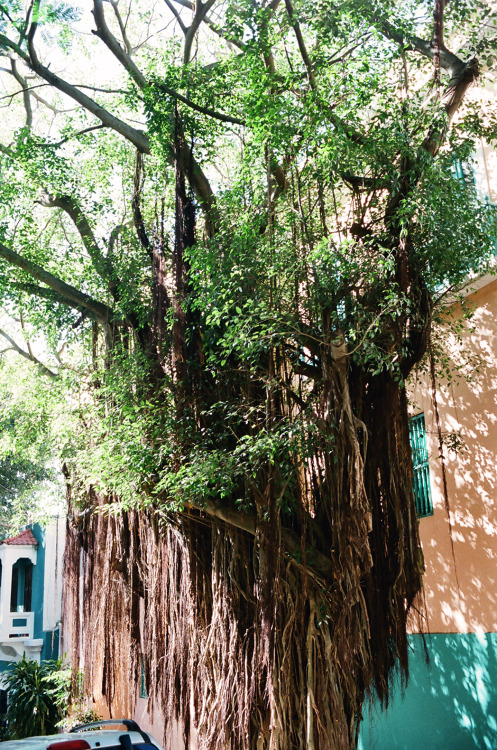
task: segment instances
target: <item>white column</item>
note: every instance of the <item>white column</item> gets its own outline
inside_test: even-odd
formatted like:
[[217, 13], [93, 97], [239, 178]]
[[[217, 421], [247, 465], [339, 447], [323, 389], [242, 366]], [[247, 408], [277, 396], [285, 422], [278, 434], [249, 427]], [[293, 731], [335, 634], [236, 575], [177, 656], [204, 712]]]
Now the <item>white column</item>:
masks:
[[2, 580], [0, 602], [0, 641], [9, 641], [10, 615], [11, 586], [12, 584], [12, 563], [6, 549], [0, 552], [0, 558], [2, 561]]

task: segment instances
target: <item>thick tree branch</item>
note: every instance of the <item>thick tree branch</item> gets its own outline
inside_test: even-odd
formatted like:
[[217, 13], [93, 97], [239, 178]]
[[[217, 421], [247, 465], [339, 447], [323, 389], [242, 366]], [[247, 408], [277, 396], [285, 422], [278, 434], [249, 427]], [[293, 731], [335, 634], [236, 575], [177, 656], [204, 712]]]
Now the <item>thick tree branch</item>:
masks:
[[36, 30], [36, 24], [32, 23], [30, 29], [28, 37], [29, 56], [22, 49], [3, 34], [0, 34], [0, 45], [15, 52], [26, 64], [30, 68], [45, 81], [80, 104], [104, 124], [119, 133], [143, 152], [150, 153], [150, 144], [148, 136], [142, 131], [134, 128], [112, 115], [100, 105], [77, 88], [54, 73], [41, 63], [37, 55], [34, 45], [34, 37]]
[[191, 147], [187, 144], [181, 120], [179, 118], [176, 123], [179, 133], [179, 142], [176, 165], [186, 177], [206, 215], [206, 226], [207, 232], [210, 236], [214, 232], [217, 225], [217, 213], [216, 200], [210, 184], [205, 174], [196, 160], [193, 155]]
[[[256, 530], [256, 518], [255, 514], [246, 513], [206, 498], [202, 505], [189, 504], [188, 506], [205, 513], [224, 522], [229, 525], [244, 531], [255, 537]], [[320, 578], [330, 580], [334, 569], [332, 560], [322, 553], [315, 549], [306, 549], [307, 564], [310, 570], [315, 572]], [[302, 554], [302, 541], [300, 536], [290, 529], [282, 528], [281, 533], [281, 539], [287, 555], [299, 561]]]
[[141, 196], [143, 165], [143, 159], [141, 154], [138, 150], [136, 155], [132, 201], [133, 219], [136, 232], [141, 245], [151, 260], [153, 261], [153, 253], [151, 244], [145, 228], [143, 217], [141, 210]]
[[194, 39], [197, 32], [204, 19], [207, 15], [209, 11], [213, 6], [217, 0], [208, 0], [204, 3], [198, 0], [195, 6], [195, 13], [191, 25], [187, 30], [185, 36], [184, 55], [183, 64], [186, 65], [191, 61], [191, 52]]
[[[114, 274], [113, 267], [109, 259], [105, 257], [102, 253], [87, 219], [75, 200], [70, 196], [61, 196], [55, 197], [43, 191], [38, 202], [45, 207], [58, 207], [65, 211], [70, 217], [74, 223], [89, 254], [95, 269], [102, 279], [106, 282], [107, 286], [113, 297], [117, 301], [118, 297], [117, 290], [119, 281], [114, 279]], [[16, 157], [9, 148], [0, 144], [0, 151], [15, 161]], [[76, 304], [76, 308], [80, 309], [80, 305]], [[68, 304], [67, 300], [63, 303]]]
[[456, 78], [452, 78], [450, 82], [449, 87], [442, 98], [442, 104], [445, 110], [446, 116], [445, 122], [441, 125], [437, 122], [433, 123], [423, 143], [423, 148], [434, 157], [437, 154], [444, 141], [452, 120], [463, 100], [467, 91], [470, 87], [477, 79], [479, 75], [479, 64], [477, 58], [472, 58], [460, 69]]
[[[147, 134], [130, 126], [126, 123], [112, 115], [100, 105], [77, 88], [52, 72], [39, 61], [34, 45], [34, 37], [36, 30], [36, 24], [32, 23], [28, 35], [29, 55], [4, 35], [0, 33], [0, 45], [15, 52], [35, 73], [59, 90], [76, 101], [101, 121], [104, 126], [109, 127], [117, 132], [134, 144], [137, 149], [143, 153], [150, 153], [150, 141]], [[188, 179], [193, 190], [202, 208], [206, 212], [208, 228], [211, 232], [216, 222], [215, 215], [215, 197], [209, 182], [189, 148], [185, 146], [179, 156], [179, 163]], [[170, 143], [167, 156], [170, 164], [174, 164], [174, 149]]]
[[[130, 75], [141, 90], [147, 86], [147, 81], [141, 72], [110, 31], [105, 20], [102, 0], [94, 0], [94, 16], [97, 27], [97, 34], [104, 42]], [[181, 161], [183, 167], [189, 166], [188, 170], [183, 172], [188, 179], [202, 207], [208, 215], [212, 213], [214, 202], [214, 197], [211, 187], [200, 166], [190, 153], [190, 149], [186, 149], [188, 153], [183, 153]], [[169, 163], [174, 164], [174, 149], [170, 143], [168, 157]], [[147, 244], [143, 242], [143, 233], [140, 229], [139, 234], [143, 247], [147, 250]], [[137, 146], [139, 151], [149, 153], [149, 151]], [[143, 227], [143, 223], [139, 221], [137, 226]], [[209, 0], [211, 4], [215, 1]]]
[[56, 207], [61, 209], [70, 217], [74, 224], [91, 259], [94, 269], [105, 282], [113, 297], [117, 300], [117, 282], [114, 277], [114, 273], [113, 268], [110, 262], [103, 254], [98, 244], [88, 220], [75, 199], [71, 196], [66, 195], [56, 196], [43, 192], [38, 202], [45, 207]]
[[435, 121], [432, 125], [423, 143], [423, 149], [435, 157], [443, 142], [450, 126], [451, 121], [464, 98], [469, 87], [477, 80], [479, 73], [479, 64], [476, 56], [465, 62], [445, 47], [443, 36], [443, 20], [444, 0], [437, 0], [433, 37], [431, 41], [424, 40], [413, 34], [405, 33], [399, 30], [385, 18], [373, 14], [372, 18], [385, 36], [395, 42], [405, 50], [416, 51], [434, 62], [436, 68], [438, 64], [449, 74], [449, 82], [446, 90], [442, 98], [442, 106], [446, 114], [446, 121], [442, 123]]
[[444, 45], [444, 12], [445, 0], [435, 0], [434, 7], [434, 17], [433, 38], [434, 50], [435, 84], [438, 86], [440, 82], [440, 51]]
[[[375, 15], [373, 19], [385, 37], [395, 42], [405, 50], [418, 52], [432, 61], [434, 61], [436, 53], [436, 44], [434, 39], [427, 41], [420, 38], [413, 34], [405, 33], [398, 30], [394, 25], [384, 18]], [[440, 66], [449, 73], [450, 79], [449, 86], [453, 85], [453, 80], [457, 79], [467, 64], [456, 55], [447, 49], [443, 42], [443, 37], [440, 47]]]
[[22, 87], [24, 105], [26, 113], [26, 126], [29, 130], [32, 127], [33, 115], [30, 98], [30, 95], [26, 79], [18, 72], [16, 60], [11, 57], [11, 68], [12, 74], [16, 80]]
[[42, 287], [30, 282], [11, 281], [9, 284], [12, 288], [22, 291], [30, 295], [39, 297], [52, 303], [56, 303], [77, 310], [83, 314], [81, 315], [96, 321], [101, 321], [101, 318], [97, 316], [92, 312], [64, 296], [59, 294], [52, 289], [47, 287]]
[[144, 89], [147, 81], [128, 53], [119, 43], [108, 27], [105, 18], [102, 0], [94, 0], [93, 14], [97, 29], [94, 33], [101, 39], [129, 74], [140, 89]]
[[0, 257], [9, 263], [25, 271], [31, 276], [46, 285], [55, 292], [62, 298], [66, 299], [68, 304], [88, 311], [98, 318], [102, 322], [109, 322], [113, 316], [113, 311], [106, 305], [97, 301], [56, 277], [32, 261], [20, 255], [0, 242]]
[[285, 0], [285, 5], [291, 26], [294, 30], [301, 56], [307, 72], [310, 85], [313, 91], [317, 92], [317, 84], [312, 64], [308, 53], [300, 26], [291, 0]]

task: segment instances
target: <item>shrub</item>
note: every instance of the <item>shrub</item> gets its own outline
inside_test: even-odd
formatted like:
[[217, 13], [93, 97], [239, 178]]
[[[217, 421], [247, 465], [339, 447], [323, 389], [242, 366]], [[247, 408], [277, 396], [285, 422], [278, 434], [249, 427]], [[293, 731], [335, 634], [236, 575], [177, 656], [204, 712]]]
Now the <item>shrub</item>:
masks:
[[61, 661], [47, 660], [39, 664], [35, 661], [27, 660], [24, 655], [20, 662], [16, 663], [5, 679], [6, 684], [9, 695], [9, 703], [7, 711], [7, 729], [8, 739], [19, 739], [31, 736], [52, 734], [57, 731], [57, 724], [62, 718], [62, 707], [61, 692], [66, 690], [65, 685], [56, 677], [60, 675], [62, 668]]

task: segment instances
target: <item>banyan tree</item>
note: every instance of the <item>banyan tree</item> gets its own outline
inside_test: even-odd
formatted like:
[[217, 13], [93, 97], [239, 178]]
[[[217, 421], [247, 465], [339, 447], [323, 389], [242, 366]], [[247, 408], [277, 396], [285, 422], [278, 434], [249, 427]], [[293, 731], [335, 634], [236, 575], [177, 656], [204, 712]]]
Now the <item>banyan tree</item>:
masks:
[[8, 2], [0, 4], [2, 77], [12, 119], [2, 136], [0, 280], [4, 302], [25, 331], [46, 332], [43, 354], [10, 335], [11, 345], [34, 361], [54, 400], [51, 435], [63, 461], [69, 506], [65, 606], [73, 667], [83, 669], [88, 697], [103, 697], [110, 709], [132, 710], [141, 676], [154, 709], [165, 716], [165, 738], [178, 726], [187, 747], [193, 735], [200, 748], [345, 750], [356, 746], [364, 699], [370, 694], [387, 704], [392, 675], [397, 667], [408, 677], [408, 620], [420, 612], [423, 566], [413, 494], [406, 380], [430, 349], [432, 323], [443, 296], [488, 259], [495, 234], [492, 208], [481, 202], [469, 174], [475, 140], [494, 136], [495, 116], [479, 106], [478, 91], [492, 65], [492, 3], [336, 0], [233, 0], [93, 1], [79, 9], [68, 2]]

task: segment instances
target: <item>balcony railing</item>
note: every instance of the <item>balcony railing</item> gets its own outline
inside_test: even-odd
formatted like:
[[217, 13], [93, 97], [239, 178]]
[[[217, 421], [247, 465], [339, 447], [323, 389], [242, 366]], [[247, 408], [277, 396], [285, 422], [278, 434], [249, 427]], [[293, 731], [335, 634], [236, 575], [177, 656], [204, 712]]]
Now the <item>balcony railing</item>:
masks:
[[11, 641], [17, 641], [23, 639], [32, 639], [34, 632], [34, 612], [12, 612], [7, 615], [6, 622], [2, 622], [0, 626], [0, 640], [4, 642]]

